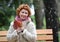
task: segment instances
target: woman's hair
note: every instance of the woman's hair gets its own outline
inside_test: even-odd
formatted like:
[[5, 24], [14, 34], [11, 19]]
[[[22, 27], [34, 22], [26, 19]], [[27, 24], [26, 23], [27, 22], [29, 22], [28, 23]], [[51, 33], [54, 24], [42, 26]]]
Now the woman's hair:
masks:
[[31, 14], [31, 11], [29, 5], [25, 4], [21, 4], [21, 6], [20, 4], [16, 11], [16, 14], [19, 16], [20, 11], [23, 9], [27, 10], [28, 12], [28, 18]]

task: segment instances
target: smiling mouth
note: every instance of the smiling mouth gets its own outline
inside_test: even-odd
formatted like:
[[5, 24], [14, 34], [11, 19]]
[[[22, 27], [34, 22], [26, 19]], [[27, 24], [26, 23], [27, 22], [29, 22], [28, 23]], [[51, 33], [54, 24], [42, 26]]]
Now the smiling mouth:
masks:
[[26, 18], [28, 16], [22, 15], [21, 16], [21, 17]]

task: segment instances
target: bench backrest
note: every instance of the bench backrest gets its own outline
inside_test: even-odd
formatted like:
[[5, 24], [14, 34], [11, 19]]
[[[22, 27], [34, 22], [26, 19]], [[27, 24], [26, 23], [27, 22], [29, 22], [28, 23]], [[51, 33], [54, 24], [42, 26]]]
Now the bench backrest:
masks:
[[47, 42], [53, 42], [53, 34], [52, 29], [40, 29], [36, 30], [37, 32], [37, 40], [43, 40]]
[[[39, 29], [35, 31], [37, 32], [37, 39], [36, 40], [38, 41], [43, 40], [47, 42], [53, 42], [53, 34], [52, 29]], [[7, 33], [7, 31], [0, 31], [0, 42], [8, 42], [6, 37]]]

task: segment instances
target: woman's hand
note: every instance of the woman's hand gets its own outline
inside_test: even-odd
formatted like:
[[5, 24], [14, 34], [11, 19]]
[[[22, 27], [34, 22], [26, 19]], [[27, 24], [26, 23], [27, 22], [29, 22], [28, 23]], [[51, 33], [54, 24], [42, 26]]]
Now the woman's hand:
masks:
[[22, 32], [23, 32], [24, 28], [17, 28], [16, 30], [18, 34]]

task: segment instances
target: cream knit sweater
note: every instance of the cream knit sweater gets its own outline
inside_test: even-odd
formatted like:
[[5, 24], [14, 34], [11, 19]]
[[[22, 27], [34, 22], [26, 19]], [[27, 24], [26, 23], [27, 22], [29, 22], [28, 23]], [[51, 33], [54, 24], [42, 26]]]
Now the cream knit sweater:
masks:
[[23, 21], [23, 27], [21, 28], [24, 28], [24, 31], [18, 34], [17, 33], [13, 26], [13, 23], [15, 22], [11, 22], [7, 35], [7, 38], [8, 42], [36, 42], [36, 35], [37, 37], [36, 32], [36, 28], [34, 24], [30, 19], [28, 25], [27, 22], [29, 21]]

